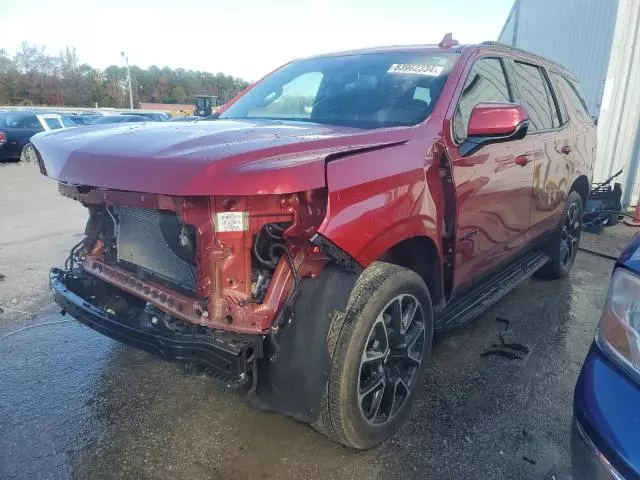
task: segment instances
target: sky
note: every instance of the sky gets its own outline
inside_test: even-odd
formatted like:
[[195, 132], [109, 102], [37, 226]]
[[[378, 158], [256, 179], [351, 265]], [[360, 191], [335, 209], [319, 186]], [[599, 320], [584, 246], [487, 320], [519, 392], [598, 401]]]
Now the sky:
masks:
[[104, 0], [100, 1], [90, 0], [0, 0], [0, 46], [12, 54], [21, 41], [44, 46], [49, 54], [57, 54], [67, 46], [76, 47], [80, 60], [98, 68], [124, 64], [119, 52], [125, 51], [131, 64], [146, 68], [152, 65], [225, 73], [253, 81], [289, 60], [327, 52], [383, 45], [438, 43], [446, 32], [453, 32], [454, 38], [463, 43], [475, 43], [486, 40], [496, 40], [512, 6], [513, 0], [211, 0]]

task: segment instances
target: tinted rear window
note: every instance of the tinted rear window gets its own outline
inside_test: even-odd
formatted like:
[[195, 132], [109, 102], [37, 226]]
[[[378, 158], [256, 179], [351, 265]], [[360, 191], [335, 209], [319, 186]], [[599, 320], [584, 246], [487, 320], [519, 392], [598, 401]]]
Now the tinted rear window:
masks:
[[562, 75], [552, 74], [562, 86], [569, 103], [568, 107], [576, 116], [581, 121], [586, 122], [590, 122], [591, 120], [586, 103], [580, 93], [578, 83], [568, 79]]
[[62, 124], [60, 120], [57, 118], [45, 118], [44, 120], [48, 127], [53, 130], [56, 129], [62, 128]]

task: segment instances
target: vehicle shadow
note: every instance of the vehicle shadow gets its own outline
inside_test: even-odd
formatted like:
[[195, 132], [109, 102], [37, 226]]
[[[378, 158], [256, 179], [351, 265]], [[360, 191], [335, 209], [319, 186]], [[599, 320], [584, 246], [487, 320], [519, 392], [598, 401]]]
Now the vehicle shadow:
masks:
[[243, 400], [244, 390], [230, 390], [207, 375], [187, 375], [179, 365], [166, 362], [128, 347], [118, 345], [113, 350], [98, 380], [90, 413], [96, 430], [100, 432], [98, 440], [73, 454], [70, 459], [72, 476], [79, 479], [92, 478], [226, 478], [374, 478], [371, 462], [373, 452], [357, 452], [330, 441], [308, 426], [281, 415], [264, 413], [249, 407]]

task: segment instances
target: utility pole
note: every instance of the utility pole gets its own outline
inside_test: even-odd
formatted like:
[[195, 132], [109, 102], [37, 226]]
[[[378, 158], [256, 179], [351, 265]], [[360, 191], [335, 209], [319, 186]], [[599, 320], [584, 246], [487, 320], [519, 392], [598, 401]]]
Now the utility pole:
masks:
[[126, 56], [124, 51], [121, 51], [121, 56], [125, 59], [127, 71], [128, 81], [129, 95], [130, 103], [130, 107], [133, 111], [134, 107], [133, 105], [132, 84], [132, 79], [129, 66], [128, 57]]

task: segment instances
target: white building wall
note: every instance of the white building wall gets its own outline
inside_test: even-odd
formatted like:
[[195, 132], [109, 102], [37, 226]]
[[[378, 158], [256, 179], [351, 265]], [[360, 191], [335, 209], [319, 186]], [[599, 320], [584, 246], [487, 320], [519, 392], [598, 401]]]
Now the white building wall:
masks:
[[640, 0], [516, 0], [499, 37], [500, 42], [517, 46], [554, 60], [563, 65], [579, 78], [581, 91], [591, 114], [598, 117], [598, 154], [594, 168], [594, 181], [602, 181], [624, 167], [624, 175], [617, 180], [623, 185], [623, 204], [635, 204], [640, 193], [640, 158]]
[[622, 184], [623, 192], [622, 205], [636, 204], [640, 191], [640, 157], [640, 42], [640, 0], [620, 0], [603, 98], [598, 125], [598, 156], [594, 170], [594, 178], [605, 178], [624, 168], [624, 174], [616, 180]]
[[516, 0], [514, 6], [499, 38], [500, 42], [512, 45], [531, 51], [560, 63], [577, 76], [580, 81], [580, 88], [589, 109], [590, 115], [596, 115], [598, 111], [609, 59], [617, 12], [617, 0]]

